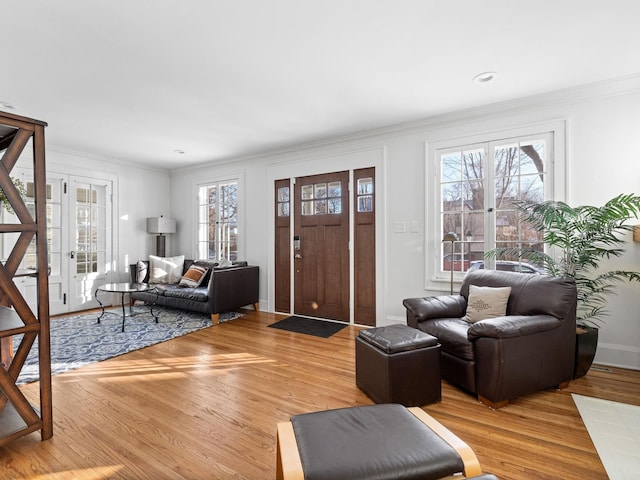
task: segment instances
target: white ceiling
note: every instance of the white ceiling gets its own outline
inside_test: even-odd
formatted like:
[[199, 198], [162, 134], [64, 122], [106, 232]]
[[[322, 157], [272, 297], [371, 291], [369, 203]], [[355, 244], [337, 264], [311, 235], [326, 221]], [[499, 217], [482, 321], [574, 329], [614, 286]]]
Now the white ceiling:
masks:
[[[12, 0], [1, 7], [0, 101], [16, 106], [11, 112], [49, 122], [46, 134], [48, 148], [88, 154], [94, 157], [172, 168], [239, 157], [496, 102], [640, 73], [640, 2], [631, 0], [140, 0]], [[499, 73], [493, 83], [479, 84], [472, 82], [473, 75], [490, 70]]]

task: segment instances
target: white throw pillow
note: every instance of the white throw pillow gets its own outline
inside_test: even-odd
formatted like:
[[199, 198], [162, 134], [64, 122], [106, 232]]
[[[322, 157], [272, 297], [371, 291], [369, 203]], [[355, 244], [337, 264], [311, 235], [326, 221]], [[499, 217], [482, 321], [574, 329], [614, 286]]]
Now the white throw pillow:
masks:
[[217, 266], [217, 268], [228, 268], [233, 266], [233, 263], [229, 260], [225, 258], [221, 258]]
[[499, 317], [505, 315], [509, 296], [511, 292], [511, 287], [479, 287], [474, 285], [470, 285], [466, 314], [463, 319], [471, 323], [486, 319]]
[[137, 262], [136, 267], [136, 281], [139, 283], [143, 283], [147, 275], [148, 267], [147, 263], [145, 263], [145, 262], [141, 260]]
[[184, 262], [184, 255], [169, 257], [161, 257], [150, 255], [149, 258], [149, 262], [150, 274], [149, 283], [164, 284], [175, 284], [179, 282], [182, 277]]

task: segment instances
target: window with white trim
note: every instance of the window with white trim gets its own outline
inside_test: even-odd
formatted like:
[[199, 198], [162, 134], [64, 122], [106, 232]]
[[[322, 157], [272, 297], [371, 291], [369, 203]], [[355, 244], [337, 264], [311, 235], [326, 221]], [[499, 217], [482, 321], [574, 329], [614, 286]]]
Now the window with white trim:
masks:
[[212, 182], [198, 186], [198, 259], [205, 259], [219, 261], [223, 259], [233, 261], [238, 259], [238, 179]]
[[525, 264], [519, 258], [484, 259], [485, 252], [497, 248], [509, 248], [521, 246], [543, 250], [542, 235], [522, 221], [513, 203], [521, 200], [542, 201], [552, 199], [554, 194], [553, 182], [554, 166], [554, 131], [536, 134], [502, 138], [498, 136], [481, 141], [476, 137], [469, 143], [461, 140], [455, 144], [438, 146], [432, 152], [435, 169], [436, 209], [435, 213], [437, 256], [435, 267], [436, 277], [444, 277], [452, 271], [462, 273], [470, 269], [481, 268], [521, 271], [535, 270], [538, 266]]

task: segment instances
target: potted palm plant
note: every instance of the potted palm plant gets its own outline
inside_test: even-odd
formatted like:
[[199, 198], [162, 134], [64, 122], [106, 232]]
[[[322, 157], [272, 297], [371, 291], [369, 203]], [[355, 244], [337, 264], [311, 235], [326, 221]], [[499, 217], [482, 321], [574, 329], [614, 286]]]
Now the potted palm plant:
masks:
[[508, 249], [496, 249], [488, 252], [487, 257], [524, 259], [542, 266], [550, 276], [569, 276], [575, 279], [578, 293], [576, 363], [574, 378], [578, 378], [586, 374], [590, 367], [596, 352], [598, 331], [608, 313], [606, 308], [608, 296], [615, 292], [615, 284], [624, 281], [640, 281], [640, 272], [624, 270], [602, 271], [601, 260], [622, 256], [624, 252], [625, 234], [635, 228], [627, 221], [640, 216], [640, 195], [620, 194], [599, 207], [586, 205], [573, 208], [564, 202], [552, 201], [540, 202], [526, 201], [516, 202], [516, 207], [526, 225], [541, 233], [543, 243], [550, 247], [547, 252], [533, 246], [524, 246]]

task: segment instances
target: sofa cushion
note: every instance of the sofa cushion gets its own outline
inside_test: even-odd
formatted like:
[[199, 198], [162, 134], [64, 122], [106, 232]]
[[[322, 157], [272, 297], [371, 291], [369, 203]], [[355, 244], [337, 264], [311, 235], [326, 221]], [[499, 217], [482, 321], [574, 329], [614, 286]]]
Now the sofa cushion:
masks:
[[448, 353], [467, 360], [474, 360], [474, 351], [473, 344], [468, 338], [469, 323], [459, 318], [442, 318], [419, 323], [419, 329], [437, 338], [441, 346], [441, 351]]
[[149, 258], [149, 283], [160, 284], [177, 284], [182, 277], [183, 273], [184, 259], [184, 255], [169, 257], [161, 257], [150, 255]]
[[208, 289], [205, 287], [199, 287], [195, 288], [187, 287], [172, 286], [164, 289], [163, 293], [165, 297], [179, 298], [183, 299], [196, 301], [203, 302], [207, 302], [208, 298]]
[[175, 288], [175, 285], [159, 284], [155, 284], [157, 285], [154, 285], [156, 291], [159, 297], [160, 296], [164, 296], [167, 288]]
[[466, 314], [463, 319], [470, 323], [474, 323], [481, 320], [503, 316], [506, 315], [507, 305], [511, 291], [511, 287], [481, 287], [474, 285], [470, 285]]
[[205, 267], [197, 265], [192, 265], [185, 273], [181, 279], [178, 285], [194, 288], [200, 286], [204, 279], [209, 269]]

